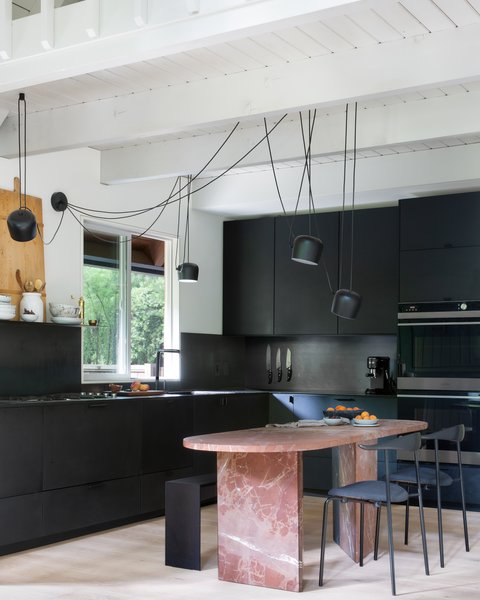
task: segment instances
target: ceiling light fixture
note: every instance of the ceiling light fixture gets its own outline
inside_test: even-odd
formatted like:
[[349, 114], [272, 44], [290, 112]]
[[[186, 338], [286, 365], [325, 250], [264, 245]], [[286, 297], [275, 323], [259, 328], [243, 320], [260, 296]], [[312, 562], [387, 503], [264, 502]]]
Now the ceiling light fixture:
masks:
[[[349, 289], [337, 289], [332, 303], [331, 312], [339, 317], [349, 319], [355, 319], [361, 306], [362, 298], [358, 293], [353, 290], [353, 267], [354, 245], [354, 215], [355, 193], [356, 167], [356, 159], [357, 147], [356, 143], [357, 129], [357, 102], [355, 102], [354, 131], [353, 163], [352, 184], [352, 201], [351, 224], [350, 272], [350, 282]], [[345, 135], [343, 177], [343, 188], [342, 192], [343, 202], [341, 218], [341, 231], [339, 265], [339, 286], [342, 282], [342, 274], [344, 243], [344, 231], [345, 209], [347, 157], [348, 127], [348, 104], [347, 102], [345, 113]]]
[[[31, 210], [26, 206], [26, 103], [24, 93], [20, 93], [17, 102], [18, 126], [18, 147], [19, 169], [19, 209], [10, 213], [7, 219], [7, 223], [10, 235], [13, 240], [21, 242], [28, 242], [35, 238], [37, 230], [37, 225], [35, 216]], [[23, 122], [23, 178], [22, 175], [22, 120]]]
[[[192, 176], [189, 174], [187, 184], [187, 203], [185, 227], [183, 253], [183, 262], [177, 266], [178, 276], [180, 282], [185, 283], [197, 282], [199, 274], [199, 266], [195, 263], [190, 262], [190, 202], [191, 196]], [[179, 236], [179, 230], [181, 207], [181, 197], [179, 201], [177, 225], [177, 240]]]
[[311, 146], [316, 114], [316, 109], [313, 116], [313, 120], [311, 120], [311, 113], [309, 110], [309, 138], [308, 147], [306, 147], [302, 116], [300, 112], [300, 119], [305, 158], [308, 182], [309, 206], [308, 218], [309, 230], [308, 235], [299, 235], [294, 240], [291, 258], [294, 261], [309, 265], [316, 266], [319, 264], [322, 254], [324, 245], [321, 239], [312, 235], [312, 218], [315, 214], [315, 209], [312, 190], [311, 173]]

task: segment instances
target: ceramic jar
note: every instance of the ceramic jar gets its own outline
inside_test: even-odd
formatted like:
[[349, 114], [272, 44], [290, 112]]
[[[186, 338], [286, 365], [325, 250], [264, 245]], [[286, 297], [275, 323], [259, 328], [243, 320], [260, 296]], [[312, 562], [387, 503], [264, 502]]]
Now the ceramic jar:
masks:
[[[21, 299], [19, 313], [20, 320], [31, 321], [31, 317], [32, 313], [38, 317], [34, 320], [37, 322], [44, 322], [44, 307], [41, 295], [41, 293], [35, 292], [24, 292]], [[26, 314], [25, 311], [29, 311]]]

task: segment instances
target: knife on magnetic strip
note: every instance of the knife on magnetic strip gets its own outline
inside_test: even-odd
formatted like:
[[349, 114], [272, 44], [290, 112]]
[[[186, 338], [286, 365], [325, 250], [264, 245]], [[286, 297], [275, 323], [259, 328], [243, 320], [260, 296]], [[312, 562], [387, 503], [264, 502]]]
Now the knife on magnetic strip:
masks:
[[266, 349], [265, 362], [266, 369], [267, 375], [267, 380], [269, 384], [271, 384], [273, 379], [272, 365], [271, 360], [271, 348], [269, 344], [268, 344]]
[[290, 348], [287, 348], [286, 355], [286, 378], [287, 382], [291, 380], [292, 378], [292, 354]]

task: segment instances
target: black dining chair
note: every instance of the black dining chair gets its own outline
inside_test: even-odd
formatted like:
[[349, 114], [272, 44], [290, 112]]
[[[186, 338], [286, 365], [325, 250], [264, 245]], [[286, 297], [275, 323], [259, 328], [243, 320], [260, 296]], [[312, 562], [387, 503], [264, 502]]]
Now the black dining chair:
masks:
[[[433, 442], [434, 448], [435, 469], [421, 464], [419, 470], [421, 486], [425, 488], [436, 487], [436, 500], [439, 542], [440, 566], [444, 568], [444, 548], [441, 489], [451, 485], [456, 481], [460, 483], [460, 491], [463, 516], [463, 522], [465, 549], [468, 553], [470, 549], [469, 543], [467, 519], [461, 453], [461, 444], [465, 435], [465, 428], [463, 424], [454, 426], [421, 436], [426, 443]], [[458, 479], [456, 480], [440, 468], [439, 441], [450, 442], [456, 446], [456, 450], [458, 473]], [[403, 485], [416, 485], [416, 467], [412, 465], [403, 467], [390, 475], [390, 481]], [[407, 500], [405, 518], [405, 544], [408, 544], [409, 518], [409, 504]], [[415, 492], [408, 496], [417, 496]]]
[[[363, 567], [364, 533], [364, 507], [365, 503], [373, 504], [377, 509], [376, 532], [376, 550], [378, 550], [378, 535], [380, 523], [380, 514], [379, 510], [382, 505], [386, 506], [390, 565], [391, 589], [392, 595], [396, 595], [396, 590], [392, 517], [392, 504], [403, 503], [408, 500], [408, 493], [406, 489], [390, 481], [389, 469], [388, 452], [400, 450], [411, 451], [418, 473], [419, 467], [417, 452], [421, 446], [421, 437], [419, 433], [414, 433], [392, 439], [386, 438], [380, 439], [375, 445], [368, 445], [358, 444], [361, 449], [383, 452], [385, 463], [385, 480], [369, 480], [357, 482], [329, 490], [324, 505], [322, 527], [319, 578], [319, 586], [323, 586], [328, 510], [330, 502], [335, 501], [360, 503], [360, 530], [359, 565]], [[420, 485], [418, 475], [418, 492], [420, 517], [425, 573], [429, 576], [429, 569], [422, 496], [422, 489]]]

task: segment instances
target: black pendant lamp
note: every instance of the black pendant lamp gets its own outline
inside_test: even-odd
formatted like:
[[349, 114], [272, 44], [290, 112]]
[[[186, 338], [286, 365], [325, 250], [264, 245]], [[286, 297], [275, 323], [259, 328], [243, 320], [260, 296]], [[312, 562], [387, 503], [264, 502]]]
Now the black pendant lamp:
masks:
[[[21, 242], [28, 242], [35, 238], [37, 230], [37, 225], [35, 216], [31, 210], [26, 206], [26, 103], [24, 93], [20, 93], [17, 102], [18, 128], [18, 146], [19, 168], [19, 208], [11, 213], [7, 218], [7, 224], [10, 235], [13, 240]], [[23, 179], [22, 176], [22, 157], [21, 112], [23, 117]], [[22, 194], [22, 183], [23, 185], [23, 197]], [[22, 105], [23, 111], [20, 110]]]
[[[191, 174], [188, 178], [187, 189], [187, 205], [183, 255], [183, 262], [179, 265], [177, 267], [179, 282], [186, 283], [193, 283], [198, 281], [199, 273], [199, 267], [196, 263], [190, 262], [190, 235], [189, 231], [190, 209], [191, 186], [192, 182], [192, 178]], [[181, 193], [179, 189], [179, 204], [177, 226], [177, 238], [178, 240], [181, 208]]]
[[[294, 261], [309, 265], [317, 266], [321, 258], [324, 246], [322, 240], [312, 235], [310, 230], [308, 235], [299, 235], [294, 239], [291, 258]], [[300, 115], [300, 120], [302, 128], [302, 136], [304, 144], [305, 160], [305, 165], [307, 169], [307, 174], [309, 189], [309, 229], [311, 229], [311, 219], [315, 214], [313, 199], [311, 180], [311, 145], [316, 113], [315, 110], [313, 121], [310, 121], [310, 110], [309, 112], [309, 138], [308, 149], [305, 143], [304, 131], [301, 112]]]
[[[357, 102], [355, 102], [354, 131], [353, 166], [352, 185], [352, 202], [351, 225], [351, 241], [350, 264], [350, 284], [349, 289], [337, 289], [332, 303], [331, 312], [339, 317], [349, 319], [355, 319], [361, 306], [362, 298], [358, 293], [353, 290], [353, 264], [354, 242], [354, 214], [355, 192], [356, 164], [356, 152], [357, 116]], [[343, 199], [340, 248], [340, 264], [339, 283], [341, 286], [342, 280], [342, 258], [344, 247], [344, 228], [345, 206], [347, 150], [348, 130], [348, 102], [346, 106], [345, 129], [344, 163], [343, 176]]]

